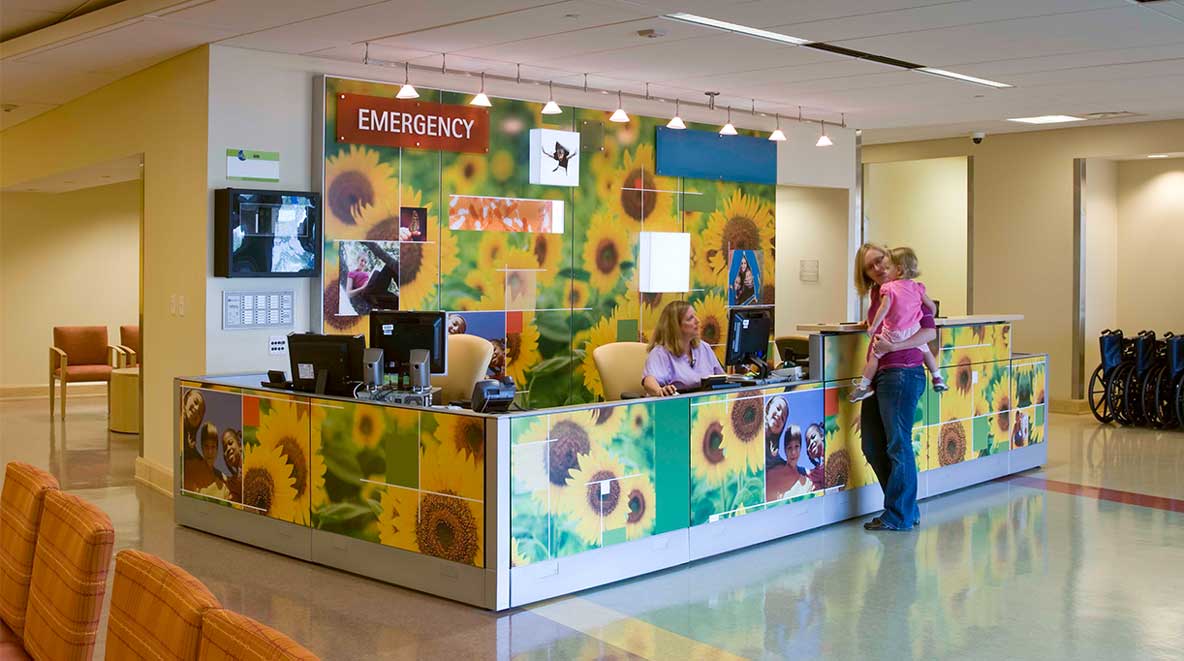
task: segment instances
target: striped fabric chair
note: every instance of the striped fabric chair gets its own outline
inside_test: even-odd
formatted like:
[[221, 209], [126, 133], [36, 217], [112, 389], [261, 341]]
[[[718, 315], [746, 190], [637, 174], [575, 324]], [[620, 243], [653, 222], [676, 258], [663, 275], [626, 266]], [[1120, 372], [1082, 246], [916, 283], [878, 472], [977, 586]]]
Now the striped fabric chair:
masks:
[[49, 490], [45, 495], [43, 512], [35, 550], [27, 616], [24, 633], [24, 647], [34, 658], [58, 661], [90, 660], [93, 652], [114, 540], [114, 531], [109, 517], [93, 504], [56, 490]]
[[203, 583], [180, 568], [155, 556], [135, 550], [123, 550], [116, 557], [106, 643], [106, 658], [111, 660], [150, 659], [192, 661], [198, 658], [203, 615], [207, 610], [221, 608], [220, 604]]
[[12, 631], [0, 631], [0, 637], [13, 640], [19, 645], [23, 635], [38, 532], [41, 521], [45, 494], [60, 487], [53, 476], [31, 465], [19, 462], [10, 462], [6, 468], [3, 490], [0, 496], [0, 619]]
[[203, 614], [201, 634], [202, 638], [199, 659], [213, 661], [252, 659], [275, 661], [319, 661], [319, 658], [283, 634], [243, 615], [225, 609], [210, 609]]

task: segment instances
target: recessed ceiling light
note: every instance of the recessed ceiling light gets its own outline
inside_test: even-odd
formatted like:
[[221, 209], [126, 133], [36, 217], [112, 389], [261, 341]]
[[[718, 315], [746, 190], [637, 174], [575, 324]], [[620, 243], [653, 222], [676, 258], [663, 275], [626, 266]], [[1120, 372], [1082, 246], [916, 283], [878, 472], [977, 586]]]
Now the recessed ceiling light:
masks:
[[1148, 158], [1168, 158], [1168, 154], [1150, 154], [1152, 155], [1148, 155]]
[[1065, 115], [1046, 115], [1040, 116], [1014, 118], [1008, 118], [1007, 121], [1031, 124], [1045, 124], [1060, 123], [1080, 121], [1085, 121], [1085, 118]]
[[735, 33], [781, 43], [800, 46], [811, 43], [809, 40], [751, 27], [710, 18], [687, 13], [679, 12], [663, 15], [664, 19], [686, 23]]

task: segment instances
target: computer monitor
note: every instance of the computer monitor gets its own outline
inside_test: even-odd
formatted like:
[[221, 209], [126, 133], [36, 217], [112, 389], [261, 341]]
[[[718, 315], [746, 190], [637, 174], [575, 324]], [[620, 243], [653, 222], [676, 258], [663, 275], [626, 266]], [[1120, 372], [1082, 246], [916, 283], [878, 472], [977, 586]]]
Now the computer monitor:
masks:
[[372, 310], [370, 314], [370, 347], [383, 349], [384, 369], [387, 374], [400, 374], [408, 367], [410, 351], [417, 349], [427, 350], [430, 355], [430, 373], [435, 374], [447, 374], [447, 348], [446, 313], [439, 311], [412, 311]]
[[365, 338], [361, 335], [323, 335], [315, 333], [289, 333], [288, 342], [293, 389], [305, 392], [343, 396], [352, 396], [356, 384], [363, 380], [363, 356], [365, 348]]
[[770, 338], [773, 327], [773, 314], [774, 306], [768, 305], [742, 306], [730, 308], [729, 315], [725, 361], [728, 366], [736, 366], [755, 365], [758, 369], [760, 378], [767, 378], [769, 366], [765, 359], [768, 354]]

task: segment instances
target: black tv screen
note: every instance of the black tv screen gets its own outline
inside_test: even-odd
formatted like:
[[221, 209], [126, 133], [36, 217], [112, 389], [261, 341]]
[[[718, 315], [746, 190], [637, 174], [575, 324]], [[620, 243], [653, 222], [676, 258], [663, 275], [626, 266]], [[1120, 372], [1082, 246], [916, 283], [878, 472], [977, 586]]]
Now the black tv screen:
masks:
[[319, 193], [305, 192], [232, 189], [217, 189], [215, 196], [215, 275], [221, 277], [311, 277], [319, 274], [320, 258], [321, 199]]

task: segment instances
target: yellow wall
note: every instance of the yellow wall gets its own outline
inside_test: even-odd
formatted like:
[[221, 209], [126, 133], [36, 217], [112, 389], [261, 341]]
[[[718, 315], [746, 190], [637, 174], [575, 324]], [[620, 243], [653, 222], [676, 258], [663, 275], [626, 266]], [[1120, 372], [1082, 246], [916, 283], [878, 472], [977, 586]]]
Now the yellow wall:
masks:
[[1118, 162], [1118, 293], [1117, 322], [1129, 336], [1143, 329], [1184, 333], [1184, 305], [1180, 289], [1184, 286], [1184, 159], [1148, 159]]
[[1086, 159], [1085, 188], [1083, 192], [1085, 247], [1084, 291], [1085, 303], [1084, 368], [1087, 378], [1100, 361], [1100, 352], [1097, 339], [1102, 329], [1117, 328], [1118, 263], [1117, 162], [1106, 159]]
[[[102, 88], [0, 133], [0, 187], [139, 153], [144, 157], [144, 218], [142, 275], [144, 431], [143, 436], [144, 457], [153, 464], [172, 470], [173, 377], [203, 373], [205, 366], [205, 302], [207, 246], [207, 146], [209, 67], [208, 48], [203, 46]], [[170, 298], [184, 299], [184, 315], [170, 312]], [[44, 341], [32, 349], [43, 352]], [[4, 299], [6, 315], [10, 303]]]
[[865, 146], [862, 160], [866, 163], [974, 155], [974, 227], [971, 239], [974, 258], [974, 308], [977, 313], [1009, 312], [1025, 314], [1026, 319], [1013, 327], [1013, 345], [1016, 350], [1050, 353], [1050, 390], [1052, 399], [1069, 399], [1070, 390], [1073, 312], [1073, 159], [1184, 151], [1184, 120], [1171, 121], [1075, 128], [988, 136], [982, 145], [974, 145], [965, 137], [949, 139]]
[[[851, 270], [848, 256], [849, 214], [849, 191], [845, 188], [828, 188], [793, 186], [779, 186], [777, 192], [777, 305], [776, 335], [798, 334], [797, 325], [804, 323], [833, 322], [847, 319], [847, 298]], [[800, 275], [801, 260], [819, 260], [818, 282], [802, 282]]]
[[107, 325], [110, 343], [118, 344], [118, 326], [139, 323], [139, 249], [141, 186], [139, 180], [59, 194], [41, 193], [0, 193], [0, 282], [6, 312], [0, 318], [5, 340], [0, 349], [0, 387], [47, 385], [46, 348], [51, 342], [53, 325]]
[[909, 246], [916, 252], [922, 274], [921, 278], [931, 298], [940, 300], [942, 316], [954, 316], [967, 314], [967, 160], [964, 156], [899, 162], [868, 164], [864, 170], [864, 212], [867, 240], [892, 247]]

